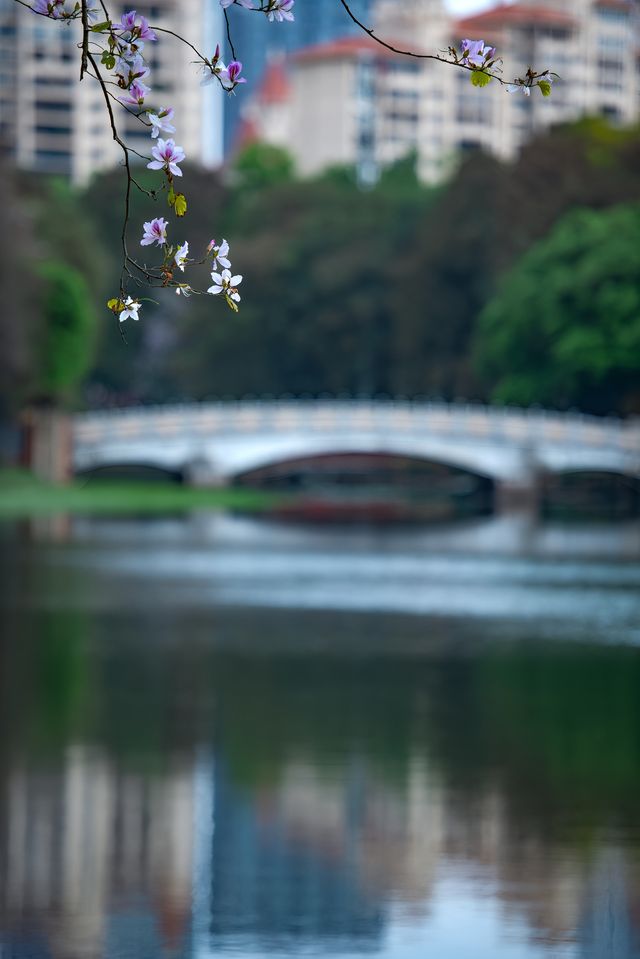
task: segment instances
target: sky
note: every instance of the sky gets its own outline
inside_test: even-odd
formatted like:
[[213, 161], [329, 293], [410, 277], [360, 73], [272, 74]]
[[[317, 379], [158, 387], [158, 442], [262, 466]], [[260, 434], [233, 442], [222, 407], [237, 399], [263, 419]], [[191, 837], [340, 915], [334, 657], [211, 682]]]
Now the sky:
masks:
[[495, 5], [496, 0], [447, 0], [447, 5], [451, 11], [457, 14], [465, 14], [471, 12], [475, 12], [493, 5]]

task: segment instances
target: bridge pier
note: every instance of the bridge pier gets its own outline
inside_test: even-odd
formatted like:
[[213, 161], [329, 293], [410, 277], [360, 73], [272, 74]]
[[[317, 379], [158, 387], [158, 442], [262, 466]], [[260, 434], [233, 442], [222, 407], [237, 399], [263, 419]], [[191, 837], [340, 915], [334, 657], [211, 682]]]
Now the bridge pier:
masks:
[[542, 492], [542, 470], [536, 459], [534, 451], [528, 446], [521, 448], [519, 457], [520, 461], [516, 474], [509, 478], [496, 481], [495, 494], [495, 513], [520, 512], [526, 512], [530, 514], [538, 514], [541, 508]]
[[519, 512], [526, 512], [534, 515], [539, 513], [541, 508], [541, 487], [540, 478], [537, 473], [529, 482], [502, 481], [496, 483], [494, 503], [496, 514]]
[[193, 459], [187, 463], [183, 470], [183, 480], [186, 485], [191, 487], [206, 488], [219, 488], [227, 485], [227, 478], [216, 468], [216, 464], [206, 457], [202, 457]]

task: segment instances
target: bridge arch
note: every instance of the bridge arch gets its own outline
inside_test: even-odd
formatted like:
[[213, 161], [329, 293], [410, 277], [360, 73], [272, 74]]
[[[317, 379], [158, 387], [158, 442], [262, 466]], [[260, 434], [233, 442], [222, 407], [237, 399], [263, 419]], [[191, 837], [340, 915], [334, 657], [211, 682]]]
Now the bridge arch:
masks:
[[177, 483], [184, 481], [184, 471], [180, 468], [151, 461], [145, 461], [139, 462], [134, 459], [98, 462], [81, 469], [77, 469], [74, 475], [79, 478], [90, 479], [110, 479], [125, 480], [129, 479], [142, 480], [153, 482], [157, 480], [170, 480]]
[[580, 514], [599, 515], [608, 518], [640, 515], [640, 475], [631, 471], [606, 469], [591, 469], [582, 467], [547, 473], [543, 478], [541, 491], [543, 508], [550, 513], [560, 512]]
[[338, 438], [314, 436], [269, 437], [258, 443], [227, 451], [227, 463], [221, 465], [225, 478], [230, 481], [252, 472], [291, 462], [331, 456], [363, 454], [402, 458], [445, 466], [467, 472], [493, 482], [518, 479], [522, 471], [520, 451], [497, 451], [489, 447], [471, 447], [463, 442], [454, 442], [433, 437], [427, 438], [392, 436], [382, 439], [355, 435]]
[[400, 454], [379, 450], [362, 450], [344, 449], [340, 447], [326, 452], [269, 461], [235, 475], [232, 479], [237, 483], [243, 483], [304, 473], [319, 477], [337, 475], [362, 475], [381, 474], [398, 476], [439, 471], [472, 476], [493, 486], [493, 479], [484, 473], [444, 461], [406, 453]]

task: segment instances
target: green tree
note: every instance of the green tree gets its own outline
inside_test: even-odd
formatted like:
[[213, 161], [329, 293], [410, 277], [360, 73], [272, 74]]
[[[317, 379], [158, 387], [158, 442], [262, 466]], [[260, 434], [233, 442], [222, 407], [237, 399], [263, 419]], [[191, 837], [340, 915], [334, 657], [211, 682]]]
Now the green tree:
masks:
[[68, 399], [88, 369], [92, 359], [96, 317], [88, 286], [80, 273], [68, 264], [52, 260], [42, 264], [38, 271], [42, 282], [42, 306], [43, 326], [40, 347], [40, 356], [34, 390], [38, 399], [49, 401], [63, 401]]
[[632, 410], [640, 409], [640, 392], [637, 381], [640, 364], [640, 205], [599, 211], [577, 210], [564, 217], [544, 240], [540, 241], [522, 258], [506, 278], [502, 288], [481, 314], [476, 349], [478, 366], [492, 389], [495, 401], [525, 405], [537, 403], [563, 408], [574, 405], [589, 411], [605, 413], [613, 409]]
[[238, 190], [244, 193], [263, 189], [272, 185], [292, 180], [294, 176], [294, 163], [290, 154], [283, 148], [263, 143], [253, 143], [242, 150], [235, 159], [232, 170], [232, 179]]

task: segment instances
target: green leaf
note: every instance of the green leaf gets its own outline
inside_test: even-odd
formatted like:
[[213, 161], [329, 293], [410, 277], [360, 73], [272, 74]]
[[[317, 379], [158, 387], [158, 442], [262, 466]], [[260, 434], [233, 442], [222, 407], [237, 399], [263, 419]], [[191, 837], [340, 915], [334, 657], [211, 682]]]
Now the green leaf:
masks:
[[174, 206], [176, 199], [176, 195], [174, 190], [172, 186], [171, 186], [168, 193], [167, 198], [168, 203], [170, 206]]
[[551, 83], [548, 81], [539, 81], [538, 85], [543, 96], [547, 97], [551, 95]]
[[480, 70], [476, 70], [471, 75], [471, 82], [473, 86], [481, 88], [486, 86], [490, 83], [491, 79], [490, 75]]
[[94, 25], [89, 28], [90, 32], [94, 32], [98, 33], [102, 32], [106, 30], [110, 27], [110, 21], [105, 21]]
[[232, 300], [228, 294], [225, 294], [225, 299], [227, 304], [231, 310], [237, 313], [240, 311], [236, 303]]
[[113, 54], [106, 50], [104, 50], [101, 59], [101, 63], [106, 66], [110, 71], [115, 65], [115, 58]]
[[184, 194], [180, 193], [175, 195], [174, 208], [175, 212], [178, 217], [184, 216], [187, 210], [187, 202]]

